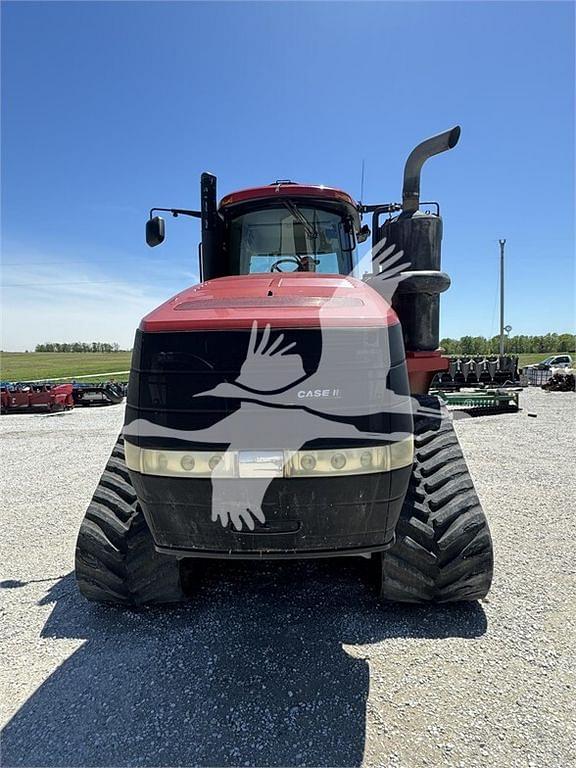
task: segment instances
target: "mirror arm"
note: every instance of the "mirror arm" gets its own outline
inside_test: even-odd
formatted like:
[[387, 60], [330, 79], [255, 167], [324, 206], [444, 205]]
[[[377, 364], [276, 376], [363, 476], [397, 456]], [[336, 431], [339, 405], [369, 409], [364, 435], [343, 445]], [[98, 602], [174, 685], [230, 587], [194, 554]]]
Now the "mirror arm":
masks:
[[383, 213], [391, 213], [403, 210], [402, 209], [402, 204], [398, 203], [389, 203], [385, 204], [367, 205], [358, 204], [358, 210], [360, 214], [368, 213], [372, 213], [376, 211]]
[[179, 215], [185, 215], [197, 218], [201, 218], [201, 212], [199, 211], [183, 209], [167, 208], [151, 208], [149, 214], [150, 219], [152, 218], [155, 211], [170, 212], [175, 218]]

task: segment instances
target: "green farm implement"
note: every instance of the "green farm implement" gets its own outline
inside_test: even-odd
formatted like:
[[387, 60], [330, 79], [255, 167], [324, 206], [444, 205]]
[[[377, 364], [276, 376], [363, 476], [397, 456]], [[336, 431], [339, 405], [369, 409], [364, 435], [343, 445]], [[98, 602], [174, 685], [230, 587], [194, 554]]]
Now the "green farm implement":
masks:
[[507, 389], [500, 388], [496, 389], [478, 389], [462, 390], [455, 392], [448, 392], [440, 390], [430, 391], [439, 398], [448, 406], [456, 410], [465, 412], [471, 415], [485, 415], [506, 412], [514, 412], [519, 410], [519, 398], [520, 388]]

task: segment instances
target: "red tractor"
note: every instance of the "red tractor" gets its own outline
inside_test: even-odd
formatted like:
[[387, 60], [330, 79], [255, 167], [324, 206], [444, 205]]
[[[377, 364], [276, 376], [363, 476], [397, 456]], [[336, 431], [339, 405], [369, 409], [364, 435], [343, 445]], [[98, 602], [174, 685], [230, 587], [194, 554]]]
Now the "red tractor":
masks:
[[[456, 146], [459, 127], [421, 143], [410, 155], [405, 166], [402, 204], [363, 205], [341, 190], [282, 181], [229, 194], [217, 204], [215, 176], [205, 173], [201, 180], [201, 210], [152, 209], [146, 229], [147, 243], [155, 247], [165, 239], [165, 223], [156, 210], [201, 219], [200, 284], [183, 291], [144, 318], [136, 334], [123, 435], [117, 442], [81, 526], [76, 549], [76, 575], [81, 593], [90, 600], [135, 604], [175, 602], [189, 596], [199, 558], [301, 558], [352, 555], [367, 557], [377, 565], [379, 594], [387, 600], [421, 602], [476, 600], [488, 594], [494, 560], [489, 530], [451, 422], [438, 399], [427, 394], [432, 378], [449, 365], [439, 352], [439, 296], [451, 283], [439, 267], [442, 222], [437, 204], [433, 212], [420, 211], [420, 169], [427, 158]], [[359, 247], [372, 232], [372, 251], [360, 258]], [[371, 227], [361, 223], [371, 213]]]

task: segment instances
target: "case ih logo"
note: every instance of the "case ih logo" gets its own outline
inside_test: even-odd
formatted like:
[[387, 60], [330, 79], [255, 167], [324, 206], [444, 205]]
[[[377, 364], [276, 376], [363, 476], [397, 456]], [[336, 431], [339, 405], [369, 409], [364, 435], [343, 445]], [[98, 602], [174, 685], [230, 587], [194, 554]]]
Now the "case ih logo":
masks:
[[334, 398], [339, 399], [341, 395], [340, 396], [340, 391], [337, 387], [336, 389], [327, 389], [303, 390], [299, 390], [297, 394], [298, 399], [313, 398]]

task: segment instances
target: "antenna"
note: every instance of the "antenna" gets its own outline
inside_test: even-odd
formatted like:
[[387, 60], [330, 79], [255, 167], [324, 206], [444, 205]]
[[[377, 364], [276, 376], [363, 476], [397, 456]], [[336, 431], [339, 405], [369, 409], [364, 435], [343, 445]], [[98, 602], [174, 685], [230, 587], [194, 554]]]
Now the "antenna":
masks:
[[365, 171], [365, 160], [363, 157], [362, 161], [361, 174], [361, 178], [360, 193], [359, 202], [362, 202], [363, 198], [364, 187]]

